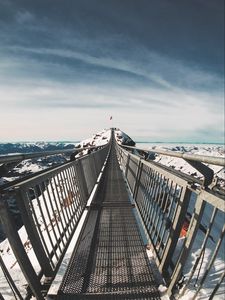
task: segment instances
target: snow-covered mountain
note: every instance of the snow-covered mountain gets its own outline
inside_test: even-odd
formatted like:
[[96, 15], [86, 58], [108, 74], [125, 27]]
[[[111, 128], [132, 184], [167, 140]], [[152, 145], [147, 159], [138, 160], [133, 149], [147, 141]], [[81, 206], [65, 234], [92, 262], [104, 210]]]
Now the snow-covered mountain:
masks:
[[[1, 167], [0, 163], [0, 185], [7, 183], [20, 178], [24, 176], [29, 175], [34, 173], [56, 165], [66, 162], [69, 156], [63, 155], [54, 155], [54, 156], [32, 159], [25, 160], [16, 164], [8, 165], [6, 169]], [[33, 153], [38, 152], [59, 150], [70, 149], [74, 149], [77, 143], [58, 142], [52, 143], [54, 142], [28, 142], [24, 143], [0, 143], [0, 155], [6, 155], [24, 153]]]
[[[49, 151], [69, 149], [77, 149], [85, 147], [98, 146], [104, 145], [109, 141], [111, 132], [110, 130], [105, 129], [95, 134], [90, 138], [84, 140], [80, 142], [42, 142], [10, 143], [5, 143], [0, 144], [0, 155], [10, 154], [42, 152], [45, 151]], [[1, 174], [1, 168], [0, 171], [0, 185], [11, 182], [27, 175], [30, 175], [39, 171], [64, 163], [70, 159], [70, 154], [60, 154], [41, 158], [31, 159], [25, 160], [19, 163], [10, 170], [6, 175]], [[88, 150], [84, 150], [75, 156], [79, 157], [88, 153]]]
[[46, 151], [50, 151], [66, 149], [73, 149], [75, 146], [77, 142], [19, 142], [15, 143], [0, 143], [0, 155], [8, 154], [23, 153], [29, 153]]
[[116, 141], [119, 143], [117, 144], [131, 146], [135, 146], [136, 143], [125, 133], [119, 129], [116, 129], [115, 131], [115, 135]]
[[[109, 129], [105, 129], [80, 142], [40, 142], [32, 143], [28, 142], [24, 143], [12, 143], [0, 144], [0, 155], [16, 153], [27, 153], [47, 151], [69, 149], [77, 149], [85, 147], [100, 146], [104, 145], [109, 141], [111, 132]], [[0, 185], [6, 183], [10, 182], [23, 176], [29, 175], [34, 173], [65, 162], [70, 159], [70, 154], [64, 154], [62, 155], [56, 155], [43, 158], [26, 160], [21, 162], [9, 171], [7, 175], [0, 178]], [[150, 150], [158, 149], [163, 150], [177, 151], [192, 154], [206, 155], [211, 156], [224, 157], [225, 149], [223, 145], [211, 145], [201, 144], [197, 145], [187, 144], [180, 145], [172, 144], [158, 144], [138, 143], [135, 147], [141, 147]], [[184, 160], [180, 158], [172, 157], [157, 154], [154, 156], [155, 161], [179, 171], [196, 177], [197, 178], [202, 178], [202, 175], [191, 166]], [[119, 129], [115, 129], [115, 138], [119, 144], [131, 146], [135, 146], [135, 142], [125, 133]], [[210, 165], [216, 176], [224, 182], [225, 180], [225, 168], [220, 166], [214, 166]], [[88, 150], [84, 150], [75, 156], [79, 157], [88, 153]], [[223, 182], [221, 186], [225, 185]]]

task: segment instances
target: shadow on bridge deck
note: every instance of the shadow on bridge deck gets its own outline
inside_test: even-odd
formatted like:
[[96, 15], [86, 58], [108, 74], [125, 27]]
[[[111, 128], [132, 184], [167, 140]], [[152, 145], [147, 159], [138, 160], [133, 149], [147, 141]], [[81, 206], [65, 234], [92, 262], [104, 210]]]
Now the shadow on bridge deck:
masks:
[[142, 239], [136, 221], [133, 210], [118, 162], [116, 156], [115, 146], [113, 141], [111, 151], [100, 186], [96, 197], [90, 208], [88, 218], [78, 243], [73, 253], [68, 267], [57, 295], [57, 299], [153, 299], [160, 299], [156, 283], [154, 279], [153, 275]]

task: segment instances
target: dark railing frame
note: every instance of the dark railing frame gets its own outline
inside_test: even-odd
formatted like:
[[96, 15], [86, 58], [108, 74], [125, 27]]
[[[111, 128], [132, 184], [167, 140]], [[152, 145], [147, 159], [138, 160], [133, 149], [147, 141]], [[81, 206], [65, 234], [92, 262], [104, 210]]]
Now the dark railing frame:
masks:
[[[129, 189], [136, 205], [144, 230], [147, 235], [156, 263], [168, 286], [167, 293], [169, 296], [175, 293], [177, 284], [181, 277], [183, 268], [197, 234], [206, 203], [210, 203], [216, 209], [221, 211], [225, 214], [224, 198], [223, 194], [219, 194], [199, 183], [199, 181], [193, 177], [175, 171], [171, 169], [153, 161], [146, 161], [139, 156], [133, 154], [125, 149], [129, 149], [132, 153], [135, 147], [123, 146], [117, 144], [117, 156], [128, 184]], [[152, 232], [156, 231], [160, 219], [164, 218], [165, 212], [160, 216], [159, 212], [163, 205], [159, 195], [165, 195], [165, 189], [163, 193], [163, 185], [159, 186], [160, 180], [166, 184], [170, 181], [173, 182], [181, 188], [181, 193], [175, 211], [173, 221], [169, 228], [164, 230], [169, 231], [169, 237], [163, 251], [163, 255], [160, 254], [161, 241], [158, 250], [157, 244], [153, 238]], [[171, 271], [171, 260], [177, 244], [192, 193], [197, 195], [195, 206], [183, 247], [176, 262], [172, 267], [172, 274]], [[209, 163], [223, 165], [225, 160], [221, 158], [203, 157], [202, 161]], [[224, 236], [224, 227], [215, 247], [214, 258], [215, 259], [218, 249]], [[212, 293], [214, 296], [225, 275], [223, 273], [219, 282], [215, 287]], [[196, 291], [196, 297], [205, 281], [205, 276]], [[189, 159], [197, 158], [198, 162], [202, 156], [196, 156], [188, 156]], [[184, 286], [183, 295], [187, 287], [190, 280]], [[192, 270], [192, 276], [196, 268], [196, 264]], [[171, 156], [177, 157], [177, 154], [170, 153]], [[208, 240], [210, 229], [206, 237], [206, 242]], [[166, 156], [166, 151], [159, 152]], [[168, 192], [170, 196], [167, 196], [167, 199], [172, 195]], [[155, 186], [158, 181], [158, 187]], [[161, 225], [164, 221], [161, 219]], [[151, 205], [149, 201], [153, 201]], [[159, 153], [153, 150], [152, 152]]]
[[[53, 279], [60, 265], [74, 232], [85, 209], [89, 197], [96, 183], [99, 174], [106, 158], [110, 147], [110, 142], [105, 146], [97, 147], [93, 147], [95, 151], [83, 157], [37, 175], [18, 183], [3, 191], [0, 196], [0, 219], [4, 226], [4, 230], [21, 269], [25, 277], [32, 294], [39, 300], [44, 300], [42, 292], [43, 287], [41, 282]], [[38, 231], [37, 222], [33, 208], [32, 200], [28, 196], [30, 187], [36, 190], [36, 186], [45, 183], [46, 193], [46, 200], [42, 189], [43, 203], [38, 203], [40, 210], [42, 206], [46, 208], [47, 214], [52, 227], [53, 236], [48, 235], [52, 250], [46, 253], [45, 242]], [[37, 274], [25, 250], [8, 206], [9, 194], [13, 194], [15, 198], [22, 217], [23, 223], [40, 266], [40, 272]], [[48, 200], [58, 203], [55, 207], [60, 203], [59, 197], [68, 196], [68, 190], [73, 194], [73, 204], [69, 205], [67, 209], [60, 208], [64, 215], [62, 216], [64, 224], [61, 228], [59, 240], [57, 240], [56, 232], [52, 225], [49, 210], [53, 211], [53, 205], [47, 207], [46, 203]], [[60, 195], [56, 195], [52, 188], [52, 198], [50, 198], [47, 182], [51, 185], [51, 180], [56, 179], [64, 183], [61, 188]], [[12, 278], [5, 273], [7, 280], [13, 284]], [[18, 298], [23, 299], [22, 295], [18, 292]], [[35, 193], [35, 197], [39, 202], [39, 196]], [[52, 259], [55, 255], [54, 264]], [[53, 237], [56, 239], [53, 244]], [[14, 293], [15, 289], [11, 288]], [[44, 227], [47, 228], [47, 223]]]
[[57, 155], [61, 154], [72, 153], [76, 153], [76, 154], [84, 150], [91, 150], [89, 151], [103, 147], [101, 146], [90, 146], [88, 147], [76, 148], [70, 149], [66, 149], [49, 151], [35, 152], [29, 153], [23, 154], [25, 153], [18, 154], [0, 155], [0, 164], [4, 164], [17, 162], [29, 159], [38, 158], [44, 157]]

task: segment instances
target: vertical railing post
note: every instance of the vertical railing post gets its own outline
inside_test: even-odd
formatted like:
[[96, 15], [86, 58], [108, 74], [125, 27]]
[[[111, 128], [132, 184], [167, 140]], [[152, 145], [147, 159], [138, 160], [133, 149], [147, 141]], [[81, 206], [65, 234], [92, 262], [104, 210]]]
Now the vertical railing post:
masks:
[[139, 158], [137, 170], [136, 174], [136, 178], [134, 186], [133, 197], [134, 201], [136, 201], [139, 187], [140, 183], [141, 175], [142, 175], [143, 163], [141, 159]]
[[96, 181], [98, 176], [98, 171], [96, 158], [95, 155], [91, 154], [90, 155], [92, 159], [94, 170]]
[[84, 199], [84, 201], [87, 201], [88, 197], [88, 191], [86, 179], [84, 174], [83, 167], [81, 161], [82, 160], [78, 160], [76, 166], [78, 168], [76, 168], [78, 176], [78, 180]]
[[[23, 298], [17, 287], [14, 282], [13, 279], [10, 274], [1, 256], [1, 253], [0, 256], [0, 266], [2, 269], [4, 275], [8, 282], [10, 287], [11, 287], [11, 289], [16, 295], [19, 299], [19, 300], [23, 300]], [[0, 291], [0, 300], [4, 299]]]
[[39, 300], [44, 300], [44, 298], [42, 294], [41, 293], [41, 285], [36, 273], [28, 257], [21, 240], [17, 231], [15, 223], [13, 218], [9, 210], [7, 200], [3, 197], [0, 202], [0, 216], [1, 220], [4, 225], [4, 229], [9, 242], [18, 262], [23, 273], [25, 277], [34, 296]]
[[38, 261], [45, 276], [48, 277], [52, 277], [53, 275], [53, 271], [48, 258], [44, 249], [38, 233], [37, 228], [34, 222], [30, 208], [29, 198], [28, 200], [26, 197], [26, 191], [23, 189], [15, 189], [16, 202], [20, 211], [24, 226], [25, 226], [26, 230], [34, 251]]
[[101, 153], [100, 155], [97, 151], [96, 155], [93, 155], [95, 168], [96, 172], [96, 177], [97, 179], [100, 171], [100, 167], [101, 163], [100, 164], [101, 160]]
[[169, 239], [164, 250], [164, 251], [161, 262], [159, 266], [159, 271], [163, 273], [165, 279], [166, 278], [168, 277], [168, 269], [170, 265], [172, 256], [176, 247], [177, 243], [185, 218], [191, 195], [191, 191], [185, 186], [184, 188], [183, 186], [181, 197], [180, 197], [174, 220], [171, 226]]
[[184, 244], [180, 255], [176, 264], [175, 268], [171, 277], [171, 281], [168, 288], [168, 294], [171, 295], [172, 291], [173, 288], [179, 279], [182, 271], [182, 269], [187, 259], [196, 236], [201, 221], [205, 206], [205, 202], [199, 197], [197, 197], [197, 198], [193, 215], [190, 223], [189, 228], [187, 235], [187, 237]]
[[130, 159], [130, 154], [128, 154], [126, 166], [125, 173], [125, 178], [127, 178], [128, 171]]
[[122, 153], [123, 153], [121, 148], [118, 147], [120, 146], [117, 146], [119, 155], [119, 162], [121, 165], [122, 157]]

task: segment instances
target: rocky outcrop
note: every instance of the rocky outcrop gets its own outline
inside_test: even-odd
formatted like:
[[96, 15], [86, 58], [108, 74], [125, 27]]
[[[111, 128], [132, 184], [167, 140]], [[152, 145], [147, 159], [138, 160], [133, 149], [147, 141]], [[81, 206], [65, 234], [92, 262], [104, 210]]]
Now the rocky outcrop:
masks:
[[136, 143], [125, 133], [117, 129], [116, 131], [115, 129], [115, 137], [118, 143], [122, 145], [131, 146], [135, 146]]

